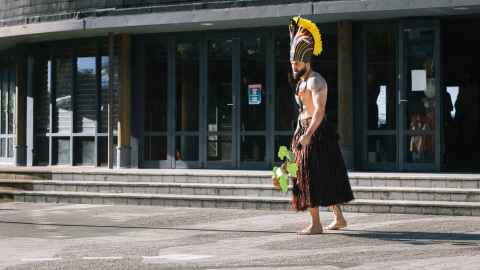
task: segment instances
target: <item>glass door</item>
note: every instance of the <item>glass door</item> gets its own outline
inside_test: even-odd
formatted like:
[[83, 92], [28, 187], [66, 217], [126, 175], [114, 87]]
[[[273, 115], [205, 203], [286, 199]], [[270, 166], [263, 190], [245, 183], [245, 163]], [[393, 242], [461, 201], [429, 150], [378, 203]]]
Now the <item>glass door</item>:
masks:
[[168, 80], [169, 76], [168, 59], [168, 44], [153, 40], [145, 43], [144, 51], [145, 57], [144, 68], [145, 72], [144, 77], [144, 98], [143, 102], [144, 106], [143, 111], [144, 118], [143, 145], [143, 166], [154, 168], [171, 168], [172, 164], [172, 157], [170, 152], [168, 146], [172, 145], [171, 136], [169, 138], [169, 123], [167, 115], [169, 102], [168, 101], [171, 97], [168, 90], [169, 85]]
[[240, 41], [240, 92], [238, 96], [240, 97], [239, 103], [240, 109], [240, 167], [245, 168], [261, 168], [265, 167], [266, 157], [266, 128], [267, 98], [266, 75], [266, 54], [265, 49], [266, 40], [259, 34], [254, 34], [242, 38]]
[[200, 42], [196, 40], [181, 40], [176, 42], [175, 49], [175, 85], [176, 109], [175, 116], [176, 120], [175, 139], [175, 168], [196, 168], [200, 167], [200, 147], [199, 142], [200, 132], [200, 117], [201, 113], [200, 108], [200, 55], [201, 51], [200, 46]]
[[233, 91], [233, 53], [234, 39], [216, 39], [207, 41], [207, 137], [207, 167], [212, 168], [223, 168], [234, 167], [235, 158], [234, 157], [234, 145], [233, 141], [234, 129], [234, 111], [235, 105]]
[[364, 160], [364, 167], [370, 170], [396, 170], [398, 167], [397, 141], [398, 143], [397, 118], [397, 101], [396, 103], [398, 89], [396, 80], [397, 68], [397, 41], [395, 28], [391, 25], [371, 25], [365, 27], [363, 32], [364, 48], [365, 48], [363, 70], [364, 83], [363, 83], [366, 108], [364, 110], [364, 126], [367, 126], [363, 144], [365, 148], [363, 162]]
[[400, 136], [399, 153], [401, 170], [422, 171], [440, 170], [440, 155], [439, 130], [440, 116], [437, 112], [438, 105], [441, 101], [438, 92], [440, 80], [439, 70], [439, 28], [437, 24], [431, 23], [405, 23], [400, 26], [401, 49], [400, 47], [401, 85], [398, 100], [400, 112], [399, 119], [400, 127], [399, 132]]

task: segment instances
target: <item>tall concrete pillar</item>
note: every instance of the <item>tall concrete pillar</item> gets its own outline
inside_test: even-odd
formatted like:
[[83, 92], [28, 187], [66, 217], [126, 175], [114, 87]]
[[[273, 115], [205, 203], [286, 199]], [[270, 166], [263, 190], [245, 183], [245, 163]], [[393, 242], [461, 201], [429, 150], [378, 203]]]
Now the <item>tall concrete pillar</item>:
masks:
[[27, 140], [26, 134], [27, 114], [27, 106], [26, 102], [27, 90], [27, 61], [22, 51], [19, 51], [16, 57], [15, 62], [15, 74], [16, 72], [15, 80], [16, 93], [15, 104], [15, 166], [26, 166], [27, 148], [26, 144]]
[[120, 59], [119, 76], [120, 81], [119, 96], [119, 109], [118, 132], [117, 157], [117, 168], [126, 168], [130, 167], [131, 159], [131, 147], [130, 143], [131, 129], [131, 38], [129, 34], [119, 34], [120, 43], [119, 54]]
[[340, 140], [340, 144], [346, 164], [349, 169], [353, 168], [353, 143], [354, 145], [353, 136], [353, 69], [352, 25], [351, 21], [342, 21], [337, 23], [338, 47], [338, 68], [337, 72], [338, 76], [338, 128], [341, 139]]

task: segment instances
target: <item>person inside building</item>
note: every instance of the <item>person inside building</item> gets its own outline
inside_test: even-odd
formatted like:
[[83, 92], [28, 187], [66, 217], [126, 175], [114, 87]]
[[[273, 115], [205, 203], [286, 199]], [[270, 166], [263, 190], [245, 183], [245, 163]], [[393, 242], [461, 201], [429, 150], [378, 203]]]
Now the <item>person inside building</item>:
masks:
[[[292, 70], [292, 83], [295, 87], [295, 98], [299, 106], [298, 124], [292, 140], [291, 146], [296, 158], [296, 162], [299, 168], [297, 176], [293, 181], [293, 190], [292, 207], [298, 211], [304, 211], [308, 209], [311, 215], [311, 224], [299, 233], [301, 234], [321, 234], [323, 229], [332, 230], [344, 228], [347, 224], [339, 205], [346, 203], [354, 199], [349, 181], [345, 164], [338, 142], [338, 135], [335, 129], [329, 122], [326, 115], [327, 91], [327, 83], [321, 75], [311, 69], [311, 62], [313, 55], [319, 55], [322, 47], [320, 32], [314, 23], [301, 17], [293, 17], [289, 26], [291, 44], [290, 59]], [[329, 206], [334, 213], [334, 220], [330, 225], [323, 228], [320, 221], [319, 206]]]

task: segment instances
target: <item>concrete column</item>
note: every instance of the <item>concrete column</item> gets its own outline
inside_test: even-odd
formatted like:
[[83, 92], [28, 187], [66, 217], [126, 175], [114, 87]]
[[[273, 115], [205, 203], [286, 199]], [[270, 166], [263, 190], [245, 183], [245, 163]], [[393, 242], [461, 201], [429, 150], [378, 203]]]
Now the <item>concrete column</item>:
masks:
[[15, 108], [15, 166], [25, 166], [26, 164], [27, 149], [26, 142], [26, 132], [27, 108], [26, 104], [27, 86], [27, 62], [25, 57], [22, 52], [19, 52], [16, 58], [15, 63], [16, 80], [15, 85], [16, 89]]
[[342, 21], [337, 23], [338, 47], [338, 71], [338, 128], [340, 136], [340, 144], [346, 164], [350, 170], [353, 166], [353, 143], [354, 145], [353, 136], [353, 77], [352, 73], [353, 65], [352, 29], [352, 23], [349, 21]]
[[131, 159], [131, 147], [130, 143], [131, 129], [131, 37], [127, 34], [119, 34], [120, 45], [119, 54], [120, 59], [119, 76], [120, 81], [119, 98], [119, 109], [118, 132], [117, 159], [117, 168], [125, 168], [130, 167]]

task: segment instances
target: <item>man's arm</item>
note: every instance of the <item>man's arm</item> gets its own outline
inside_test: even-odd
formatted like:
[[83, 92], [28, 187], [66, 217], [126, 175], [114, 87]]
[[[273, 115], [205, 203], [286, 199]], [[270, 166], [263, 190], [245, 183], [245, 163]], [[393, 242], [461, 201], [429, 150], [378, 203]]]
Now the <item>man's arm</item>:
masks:
[[312, 120], [306, 132], [307, 136], [311, 137], [315, 131], [321, 124], [324, 118], [327, 99], [327, 86], [326, 82], [323, 77], [319, 76], [311, 78], [310, 84], [307, 84], [307, 88], [311, 91], [312, 95], [312, 99], [314, 108], [314, 112], [312, 118]]

